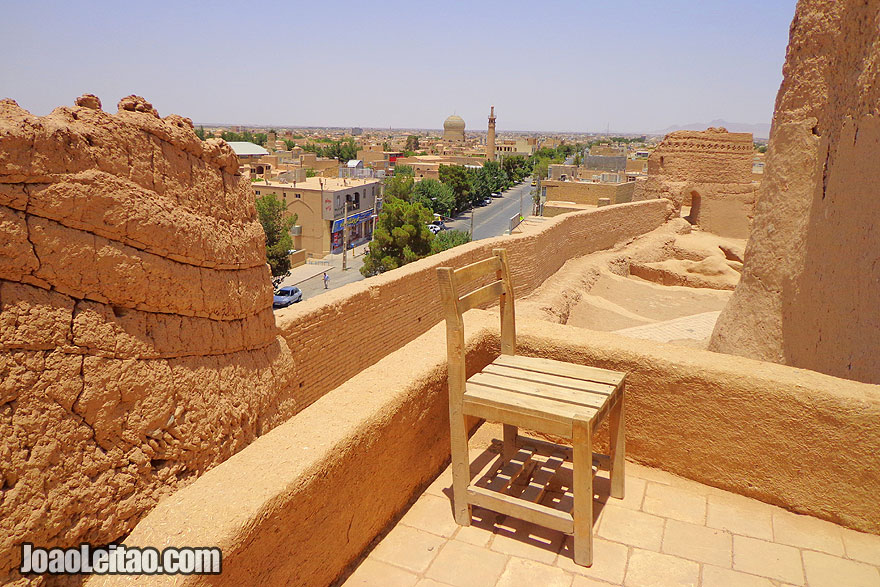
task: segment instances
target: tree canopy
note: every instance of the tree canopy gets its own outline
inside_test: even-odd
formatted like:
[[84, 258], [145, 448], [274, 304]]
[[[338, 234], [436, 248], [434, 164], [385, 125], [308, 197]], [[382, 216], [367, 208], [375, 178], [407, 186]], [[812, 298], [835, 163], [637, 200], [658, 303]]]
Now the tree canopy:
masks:
[[423, 179], [415, 184], [412, 190], [411, 201], [420, 203], [435, 212], [447, 216], [451, 216], [455, 208], [456, 200], [453, 190], [450, 186], [433, 179]]
[[273, 277], [286, 276], [290, 270], [290, 262], [288, 252], [294, 247], [290, 231], [297, 221], [297, 216], [288, 214], [284, 203], [277, 198], [275, 194], [270, 193], [256, 199], [256, 210], [266, 238], [266, 256]]
[[377, 220], [373, 239], [369, 246], [369, 251], [365, 257], [361, 273], [367, 277], [393, 269], [419, 259], [431, 253], [431, 246], [434, 236], [426, 226], [433, 220], [432, 212], [419, 203], [406, 201], [393, 197], [387, 197]]

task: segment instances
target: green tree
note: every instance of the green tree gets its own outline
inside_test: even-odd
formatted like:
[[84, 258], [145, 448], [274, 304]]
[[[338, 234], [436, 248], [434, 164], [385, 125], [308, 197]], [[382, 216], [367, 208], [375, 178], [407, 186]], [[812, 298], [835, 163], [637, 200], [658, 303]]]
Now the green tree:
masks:
[[412, 152], [418, 151], [420, 147], [419, 144], [419, 137], [415, 135], [409, 135], [407, 138], [404, 150]]
[[385, 179], [385, 193], [386, 197], [393, 197], [409, 201], [412, 194], [414, 183], [414, 177], [410, 174], [400, 174], [395, 169], [395, 174], [391, 177]]
[[414, 176], [414, 168], [409, 165], [402, 164], [400, 165], [396, 165], [394, 169], [394, 175], [405, 175]]
[[431, 253], [435, 254], [454, 247], [471, 241], [471, 236], [467, 231], [455, 230], [449, 230], [447, 231], [442, 231], [435, 236], [431, 244]]
[[525, 157], [518, 155], [512, 155], [514, 156], [505, 157], [502, 162], [502, 167], [506, 173], [509, 179], [519, 183], [527, 174]]
[[455, 197], [455, 211], [460, 211], [467, 207], [470, 203], [471, 191], [471, 187], [466, 168], [460, 165], [446, 165], [440, 164], [438, 173], [440, 181], [452, 189]]
[[483, 167], [480, 171], [486, 176], [486, 180], [489, 186], [491, 192], [499, 192], [509, 187], [509, 180], [507, 174], [498, 162], [490, 161], [485, 163]]
[[489, 198], [492, 192], [487, 176], [482, 169], [477, 169], [468, 171], [470, 188], [471, 200], [472, 204], [477, 204], [486, 199]]
[[412, 192], [411, 201], [420, 203], [431, 210], [444, 216], [451, 216], [455, 207], [455, 195], [451, 187], [434, 179], [424, 179], [414, 185]]
[[307, 178], [313, 177], [317, 176], [317, 172], [313, 169], [312, 168], [308, 168], [305, 170], [305, 174]]
[[434, 236], [426, 226], [433, 218], [430, 210], [418, 203], [412, 203], [390, 196], [385, 202], [376, 222], [376, 228], [361, 270], [362, 274], [367, 277], [391, 270], [431, 254], [431, 246]]
[[266, 236], [266, 255], [273, 277], [288, 275], [290, 268], [290, 261], [287, 252], [294, 247], [290, 231], [297, 221], [297, 216], [288, 214], [284, 203], [278, 199], [275, 194], [269, 193], [256, 199], [256, 208], [260, 222]]

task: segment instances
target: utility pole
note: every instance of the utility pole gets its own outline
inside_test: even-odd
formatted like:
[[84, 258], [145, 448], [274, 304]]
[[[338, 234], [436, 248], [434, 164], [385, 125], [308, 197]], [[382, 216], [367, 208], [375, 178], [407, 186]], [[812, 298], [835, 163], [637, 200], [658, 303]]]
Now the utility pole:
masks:
[[345, 271], [347, 270], [347, 228], [348, 206], [348, 201], [346, 200], [344, 204], [344, 212], [342, 229], [343, 233], [342, 239], [343, 249], [342, 270]]

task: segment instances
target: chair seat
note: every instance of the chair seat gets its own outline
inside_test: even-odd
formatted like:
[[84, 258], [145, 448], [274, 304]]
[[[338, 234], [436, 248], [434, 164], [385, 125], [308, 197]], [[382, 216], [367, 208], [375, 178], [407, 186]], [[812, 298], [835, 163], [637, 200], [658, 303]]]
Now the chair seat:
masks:
[[596, 426], [618, 400], [625, 377], [625, 373], [541, 358], [507, 355], [501, 355], [480, 372], [467, 379], [462, 408], [464, 413], [491, 421], [501, 422], [567, 438], [572, 437], [572, 423], [576, 420], [589, 420]]

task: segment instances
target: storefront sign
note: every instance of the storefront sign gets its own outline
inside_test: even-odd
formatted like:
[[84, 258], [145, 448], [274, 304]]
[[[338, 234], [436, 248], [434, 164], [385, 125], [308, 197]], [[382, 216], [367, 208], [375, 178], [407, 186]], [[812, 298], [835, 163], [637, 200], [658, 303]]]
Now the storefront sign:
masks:
[[[349, 215], [344, 225], [350, 226], [357, 225], [372, 218], [373, 212], [373, 208], [356, 214]], [[333, 233], [341, 230], [343, 226], [343, 219], [334, 220], [331, 229], [331, 233]]]

